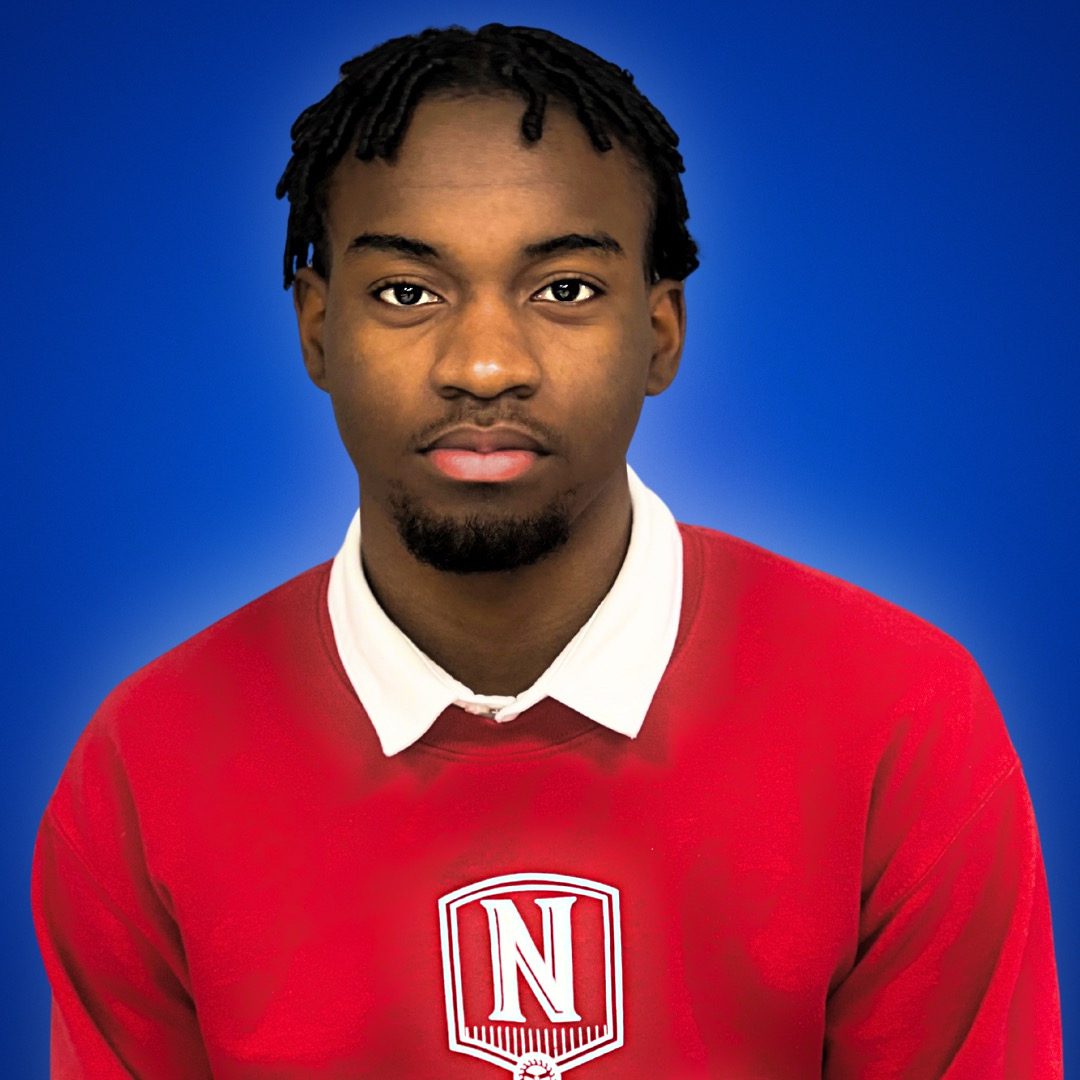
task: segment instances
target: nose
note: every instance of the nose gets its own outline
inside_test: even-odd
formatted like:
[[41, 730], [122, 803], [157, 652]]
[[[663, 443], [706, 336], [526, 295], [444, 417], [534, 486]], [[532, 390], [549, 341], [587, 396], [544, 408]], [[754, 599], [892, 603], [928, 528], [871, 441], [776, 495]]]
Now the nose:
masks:
[[440, 396], [451, 399], [466, 395], [481, 399], [493, 399], [506, 394], [522, 399], [532, 396], [540, 386], [541, 368], [523, 327], [524, 315], [514, 310], [512, 303], [501, 297], [477, 297], [462, 303], [454, 318], [445, 322], [437, 356], [431, 370], [432, 386]]

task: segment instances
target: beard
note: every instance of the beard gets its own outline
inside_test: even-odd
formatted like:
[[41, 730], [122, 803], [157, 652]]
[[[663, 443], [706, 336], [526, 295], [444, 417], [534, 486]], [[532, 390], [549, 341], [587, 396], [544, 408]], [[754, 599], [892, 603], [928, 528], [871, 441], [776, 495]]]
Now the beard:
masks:
[[462, 518], [432, 514], [407, 493], [399, 491], [391, 497], [391, 505], [398, 532], [407, 549], [415, 558], [441, 571], [458, 574], [505, 572], [534, 564], [566, 543], [570, 536], [569, 493], [554, 500], [536, 514], [516, 517], [494, 514], [475, 514]]

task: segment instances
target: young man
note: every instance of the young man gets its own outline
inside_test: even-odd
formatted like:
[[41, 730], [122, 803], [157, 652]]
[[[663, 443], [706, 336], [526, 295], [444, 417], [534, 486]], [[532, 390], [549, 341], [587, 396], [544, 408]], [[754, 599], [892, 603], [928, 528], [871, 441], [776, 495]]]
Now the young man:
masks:
[[684, 336], [683, 279], [695, 268], [675, 134], [620, 69], [547, 32], [493, 26], [396, 39], [345, 65], [337, 88], [300, 117], [280, 192], [292, 202], [285, 262], [309, 377], [329, 394], [363, 494], [339, 555], [230, 616], [127, 680], [110, 696], [79, 742], [44, 818], [35, 859], [34, 909], [53, 994], [55, 1076], [198, 1078], [357, 1077], [621, 1077], [1052, 1077], [1061, 1075], [1060, 1030], [1045, 878], [1025, 780], [990, 693], [968, 654], [938, 631], [864, 592], [718, 533], [679, 524], [624, 462], [642, 402], [674, 379]]

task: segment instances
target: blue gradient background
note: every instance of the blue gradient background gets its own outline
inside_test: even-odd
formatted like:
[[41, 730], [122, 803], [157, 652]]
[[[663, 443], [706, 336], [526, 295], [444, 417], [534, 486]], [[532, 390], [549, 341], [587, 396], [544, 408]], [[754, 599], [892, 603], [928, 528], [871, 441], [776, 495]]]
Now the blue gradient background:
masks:
[[763, 2], [711, 5], [461, 3], [392, 5], [240, 3], [229, 5], [44, 4], [8, 17], [2, 67], [8, 284], [5, 290], [6, 640], [4, 943], [9, 991], [0, 1056], [7, 1076], [45, 1075], [48, 995], [30, 925], [27, 877], [35, 825], [74, 740], [103, 695], [122, 677], [202, 626], [335, 551], [354, 502], [355, 482], [323, 397], [304, 378], [279, 266], [286, 209], [272, 198], [295, 114], [330, 88], [339, 62], [392, 35], [448, 22], [540, 22], [626, 65], [683, 136], [692, 222], [704, 263], [688, 284], [690, 329], [683, 370], [673, 390], [648, 404], [631, 460], [681, 518], [721, 528], [860, 584], [939, 624], [973, 651], [995, 690], [1024, 763], [1044, 838], [1066, 1019], [1078, 1006], [1077, 654], [1078, 272], [1078, 13], [1074, 4], [811, 4]]

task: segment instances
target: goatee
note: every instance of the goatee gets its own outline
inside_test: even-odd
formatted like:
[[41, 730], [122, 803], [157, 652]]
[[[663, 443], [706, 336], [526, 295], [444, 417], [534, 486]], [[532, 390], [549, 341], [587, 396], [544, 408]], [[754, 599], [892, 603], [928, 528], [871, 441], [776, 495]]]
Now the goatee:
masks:
[[503, 572], [534, 564], [566, 543], [570, 535], [569, 496], [558, 498], [533, 515], [514, 517], [491, 514], [460, 518], [430, 514], [407, 493], [399, 492], [390, 498], [394, 517], [400, 536], [408, 551], [417, 559], [442, 571], [458, 574]]

